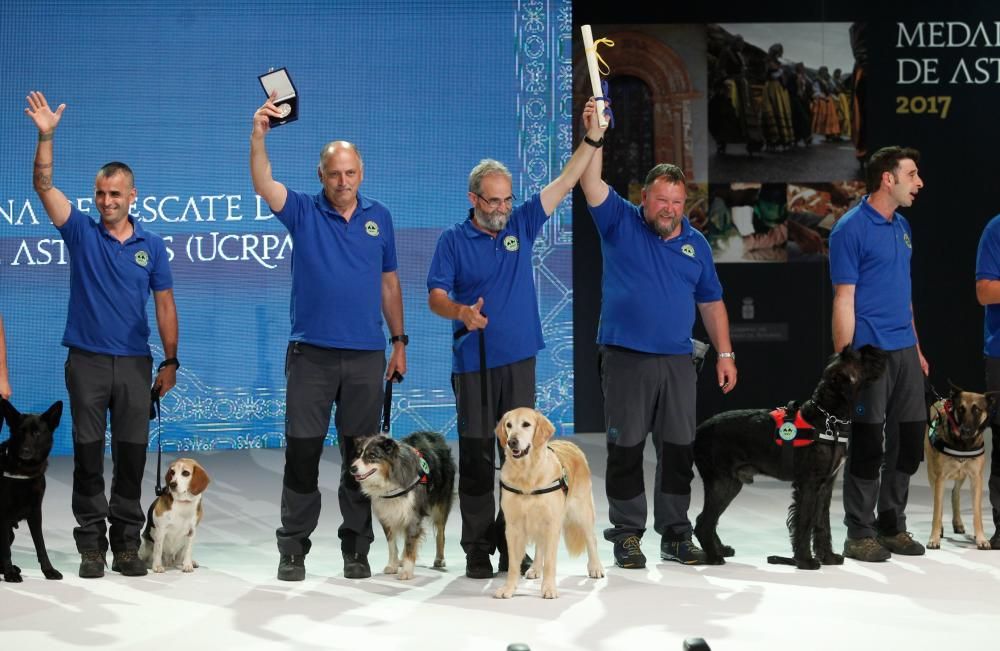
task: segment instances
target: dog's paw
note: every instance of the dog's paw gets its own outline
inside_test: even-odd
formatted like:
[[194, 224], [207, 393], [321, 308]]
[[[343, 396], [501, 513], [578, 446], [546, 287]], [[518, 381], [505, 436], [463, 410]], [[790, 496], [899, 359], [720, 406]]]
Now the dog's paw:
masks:
[[603, 578], [605, 574], [603, 566], [599, 562], [591, 564], [588, 564], [588, 576], [591, 578]]
[[163, 573], [165, 572], [165, 568], [166, 567], [161, 564], [159, 565], [153, 565], [152, 569], [154, 573]]
[[524, 577], [527, 579], [536, 579], [541, 577], [541, 572], [536, 568], [533, 563], [532, 566], [525, 572]]
[[13, 567], [9, 567], [3, 571], [3, 579], [10, 583], [19, 583], [24, 582], [20, 572], [19, 568]]
[[446, 567], [446, 563], [444, 559], [435, 559], [434, 563], [433, 564], [433, 568], [438, 569], [445, 569]]
[[816, 570], [820, 569], [821, 565], [820, 561], [814, 558], [800, 558], [795, 560], [795, 565], [797, 569], [808, 570]]
[[192, 564], [193, 568], [197, 568], [200, 567], [199, 563], [196, 561], [192, 560]]
[[992, 548], [991, 544], [989, 540], [985, 538], [981, 538], [976, 540], [976, 545], [979, 550], [991, 550]]
[[383, 573], [388, 574], [396, 574], [400, 566], [391, 564], [384, 567]]
[[712, 565], [724, 565], [726, 562], [724, 556], [714, 555], [708, 555], [705, 564]]
[[735, 554], [735, 549], [728, 545], [720, 545], [720, 550], [723, 557], [733, 557]]
[[819, 557], [820, 563], [823, 565], [844, 565], [844, 556], [840, 554], [829, 552]]
[[46, 568], [42, 568], [43, 576], [48, 580], [60, 580], [64, 577], [59, 571], [51, 567]]
[[959, 522], [960, 523], [953, 523], [953, 532], [956, 534], [965, 534], [966, 530], [963, 523]]
[[926, 548], [928, 549], [940, 549], [940, 539], [933, 538], [928, 541]]
[[413, 570], [404, 569], [397, 574], [397, 579], [402, 581], [405, 580], [411, 580], [414, 578], [414, 574]]
[[494, 594], [494, 598], [499, 599], [510, 599], [513, 595], [515, 590], [515, 586], [507, 586], [505, 585], [497, 590]]
[[182, 571], [186, 573], [190, 573], [194, 571], [194, 570], [196, 566], [193, 562], [191, 563], [185, 563], [182, 567]]
[[542, 587], [541, 594], [542, 598], [547, 599], [554, 599], [559, 597], [559, 595], [555, 585], [544, 585], [544, 583]]

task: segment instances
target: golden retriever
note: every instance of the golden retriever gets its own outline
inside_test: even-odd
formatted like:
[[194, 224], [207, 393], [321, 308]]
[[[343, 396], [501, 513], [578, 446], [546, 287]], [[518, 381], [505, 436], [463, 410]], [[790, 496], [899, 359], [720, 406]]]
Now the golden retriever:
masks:
[[[566, 548], [572, 556], [578, 556], [586, 547], [588, 554], [588, 577], [603, 578], [604, 571], [598, 557], [595, 533], [595, 511], [591, 489], [591, 473], [585, 457], [579, 447], [568, 441], [551, 441], [555, 428], [545, 416], [530, 408], [518, 408], [508, 412], [502, 417], [495, 430], [507, 458], [500, 471], [501, 491], [501, 505], [506, 521], [506, 537], [510, 559], [523, 558], [528, 542], [535, 542], [535, 562], [525, 575], [529, 580], [542, 575], [542, 598], [556, 598], [556, 562], [560, 529], [564, 530]], [[520, 575], [515, 568], [508, 572], [505, 585], [496, 591], [495, 598], [512, 598]]]

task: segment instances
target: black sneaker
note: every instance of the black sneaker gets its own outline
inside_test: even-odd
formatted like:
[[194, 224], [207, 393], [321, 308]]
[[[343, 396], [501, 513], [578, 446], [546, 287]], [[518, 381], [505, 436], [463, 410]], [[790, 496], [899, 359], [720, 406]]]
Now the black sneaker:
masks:
[[100, 578], [104, 576], [106, 564], [105, 554], [98, 550], [88, 550], [81, 553], [81, 562], [78, 575], [82, 578]]
[[344, 566], [344, 577], [350, 579], [359, 579], [371, 577], [371, 570], [367, 558], [367, 554], [355, 552], [343, 552]]
[[277, 580], [288, 581], [301, 581], [305, 579], [304, 555], [297, 555], [281, 554], [277, 574]]
[[909, 532], [900, 532], [894, 535], [881, 535], [877, 537], [878, 543], [894, 554], [913, 556], [925, 555], [925, 549], [923, 545], [914, 539]]
[[[502, 551], [499, 556], [497, 570], [498, 573], [504, 573], [508, 571], [509, 563], [508, 553]], [[532, 560], [529, 554], [525, 554], [520, 565], [520, 574], [524, 575], [532, 565]]]
[[486, 579], [493, 578], [494, 574], [489, 555], [484, 551], [473, 551], [466, 554], [466, 577], [476, 579]]
[[688, 565], [706, 564], [707, 560], [707, 556], [705, 552], [692, 542], [691, 538], [686, 538], [681, 540], [672, 540], [662, 539], [660, 547], [660, 556], [662, 560], [669, 561], [673, 561]]
[[113, 552], [112, 570], [120, 573], [124, 576], [145, 576], [147, 573], [146, 563], [138, 557], [137, 550], [131, 549]]
[[613, 553], [616, 566], [627, 569], [643, 569], [646, 565], [646, 556], [641, 552], [640, 545], [640, 538], [635, 535], [631, 535], [619, 540], [615, 541], [613, 547]]

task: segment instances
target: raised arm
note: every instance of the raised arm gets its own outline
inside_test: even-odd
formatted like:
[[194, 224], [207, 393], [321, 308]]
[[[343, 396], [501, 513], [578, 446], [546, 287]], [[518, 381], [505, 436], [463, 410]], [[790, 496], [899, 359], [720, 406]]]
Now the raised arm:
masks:
[[855, 332], [855, 285], [840, 284], [834, 286], [832, 325], [834, 350], [838, 352], [851, 345], [853, 341]]
[[38, 139], [34, 161], [33, 185], [51, 221], [58, 229], [69, 219], [71, 209], [70, 203], [64, 194], [53, 186], [53, 158], [54, 154], [53, 141], [56, 128], [67, 105], [61, 104], [53, 113], [42, 93], [38, 91], [31, 91], [27, 97], [28, 106], [24, 111], [33, 121], [38, 130]]
[[[177, 358], [179, 330], [177, 312], [172, 288], [154, 292], [155, 309], [158, 328], [166, 359]], [[154, 381], [154, 386], [158, 387], [160, 396], [164, 395], [175, 386], [177, 366], [168, 365], [159, 370]]]
[[[557, 178], [548, 184], [540, 193], [541, 202], [546, 215], [550, 215], [554, 212], [558, 205], [574, 187], [590, 164], [593, 157], [599, 153], [599, 147], [589, 144], [585, 139], [577, 148]], [[593, 142], [601, 143], [607, 127], [599, 127], [599, 120], [593, 119], [596, 111], [595, 101], [592, 97], [587, 103], [583, 112], [584, 123], [587, 129], [586, 138]]]
[[5, 334], [2, 316], [0, 316], [0, 398], [9, 399], [12, 393], [9, 378], [9, 372], [8, 367]]
[[[700, 314], [710, 340], [718, 353], [733, 353], [730, 336], [728, 315], [723, 300], [704, 303], [699, 303], [698, 306]], [[717, 361], [716, 368], [718, 385], [724, 393], [728, 393], [735, 387], [737, 380], [737, 371], [735, 360], [732, 356], [724, 357], [719, 356]]]
[[[395, 336], [405, 334], [401, 286], [397, 271], [382, 272], [382, 310], [391, 336]], [[397, 371], [402, 377], [407, 373], [405, 343], [396, 340], [393, 345], [391, 356], [386, 368], [385, 378], [390, 380]]]
[[255, 113], [253, 119], [253, 127], [251, 136], [250, 161], [251, 176], [255, 192], [263, 198], [274, 211], [280, 211], [284, 206], [287, 196], [287, 189], [283, 184], [273, 179], [270, 163], [265, 144], [265, 137], [270, 129], [269, 116], [280, 118], [281, 114], [273, 103], [277, 91], [273, 91], [268, 99]]
[[[580, 178], [580, 185], [589, 206], [597, 206], [603, 203], [607, 197], [609, 192], [607, 184], [602, 180], [603, 147], [597, 149], [591, 157]], [[588, 132], [594, 127], [594, 123], [599, 122], [593, 112], [589, 113], [584, 112], [584, 125]]]

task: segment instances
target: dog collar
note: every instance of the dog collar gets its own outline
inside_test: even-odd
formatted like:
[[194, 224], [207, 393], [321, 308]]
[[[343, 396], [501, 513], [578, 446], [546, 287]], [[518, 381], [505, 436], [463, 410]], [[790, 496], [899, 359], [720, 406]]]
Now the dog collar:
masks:
[[938, 451], [949, 456], [961, 458], [971, 458], [983, 455], [985, 451], [985, 444], [972, 450], [958, 450], [947, 445], [935, 431], [935, 425], [932, 423], [929, 433], [929, 441], [932, 447]]

